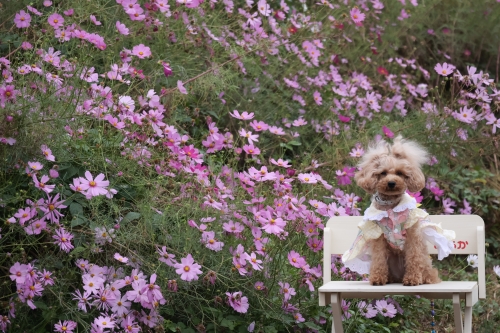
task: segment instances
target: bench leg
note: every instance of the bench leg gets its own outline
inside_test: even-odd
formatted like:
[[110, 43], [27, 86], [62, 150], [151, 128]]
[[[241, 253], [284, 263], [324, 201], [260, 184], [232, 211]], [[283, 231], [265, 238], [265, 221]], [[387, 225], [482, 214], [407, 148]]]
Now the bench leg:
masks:
[[331, 298], [332, 316], [333, 316], [332, 327], [332, 333], [343, 333], [342, 320], [342, 312], [341, 305], [342, 299], [341, 301], [340, 293], [334, 293], [330, 294]]
[[456, 333], [464, 333], [463, 328], [462, 318], [460, 302], [460, 295], [458, 294], [453, 294], [453, 299], [454, 317], [455, 327]]
[[471, 306], [467, 306], [465, 307], [464, 316], [464, 333], [472, 333], [472, 308]]

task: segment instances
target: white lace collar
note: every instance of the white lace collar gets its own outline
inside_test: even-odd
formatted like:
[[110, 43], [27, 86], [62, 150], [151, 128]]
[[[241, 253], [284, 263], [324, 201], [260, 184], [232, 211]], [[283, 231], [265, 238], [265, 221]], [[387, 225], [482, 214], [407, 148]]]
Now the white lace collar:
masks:
[[[372, 200], [372, 204], [365, 210], [363, 220], [365, 221], [369, 220], [374, 221], [379, 221], [388, 216], [387, 211], [379, 210], [375, 208], [373, 201]], [[417, 208], [417, 204], [416, 199], [410, 196], [409, 194], [405, 193], [402, 199], [398, 205], [392, 209], [395, 212], [401, 212], [407, 209], [413, 209]]]

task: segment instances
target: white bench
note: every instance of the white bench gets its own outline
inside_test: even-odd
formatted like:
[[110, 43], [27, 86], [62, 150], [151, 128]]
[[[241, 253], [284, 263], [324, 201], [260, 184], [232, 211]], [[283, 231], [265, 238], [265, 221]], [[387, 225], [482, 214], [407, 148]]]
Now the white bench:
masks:
[[[349, 298], [378, 299], [388, 295], [419, 295], [426, 298], [435, 299], [453, 299], [453, 304], [456, 333], [472, 333], [472, 307], [478, 300], [486, 298], [485, 275], [485, 244], [484, 223], [481, 217], [474, 215], [431, 215], [431, 221], [442, 224], [443, 229], [455, 230], [456, 235], [455, 248], [452, 254], [478, 254], [478, 281], [443, 281], [437, 284], [428, 284], [417, 286], [404, 286], [400, 284], [389, 284], [382, 286], [371, 286], [368, 281], [331, 281], [331, 254], [342, 254], [350, 248], [358, 233], [357, 225], [363, 217], [333, 217], [328, 221], [324, 231], [323, 284], [319, 289], [319, 305], [324, 306], [331, 303], [333, 316], [332, 333], [343, 333], [341, 305], [342, 299]], [[462, 322], [460, 299], [465, 299], [464, 321]], [[437, 250], [429, 243], [428, 248], [429, 254], [437, 254]]]

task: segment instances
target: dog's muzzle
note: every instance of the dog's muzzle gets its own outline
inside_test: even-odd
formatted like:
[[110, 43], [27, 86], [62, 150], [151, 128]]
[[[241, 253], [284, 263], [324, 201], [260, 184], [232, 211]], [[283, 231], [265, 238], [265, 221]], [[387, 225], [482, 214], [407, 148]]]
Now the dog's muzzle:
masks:
[[396, 184], [397, 183], [393, 181], [389, 181], [388, 184], [387, 184], [390, 189], [391, 189], [395, 188]]

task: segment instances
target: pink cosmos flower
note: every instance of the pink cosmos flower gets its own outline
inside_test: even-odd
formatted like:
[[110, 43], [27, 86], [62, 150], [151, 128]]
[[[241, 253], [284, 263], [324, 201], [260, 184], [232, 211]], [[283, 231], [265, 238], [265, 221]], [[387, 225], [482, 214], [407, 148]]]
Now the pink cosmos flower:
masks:
[[364, 154], [364, 149], [361, 147], [354, 147], [349, 154], [352, 157], [358, 158], [363, 156]]
[[56, 185], [48, 185], [45, 183], [51, 179], [46, 175], [43, 175], [39, 181], [35, 173], [32, 177], [33, 180], [35, 184], [35, 187], [38, 188], [47, 193], [51, 193], [54, 190], [55, 186]]
[[371, 304], [368, 304], [364, 301], [362, 301], [358, 303], [357, 306], [360, 312], [364, 317], [368, 318], [372, 318], [376, 316], [378, 312], [377, 311]]
[[266, 0], [259, 0], [258, 4], [257, 5], [258, 10], [262, 16], [269, 16], [272, 12], [271, 8], [269, 4], [267, 4]]
[[118, 32], [123, 35], [129, 35], [129, 30], [124, 24], [119, 21], [117, 21], [115, 25]]
[[83, 285], [83, 289], [88, 293], [92, 293], [96, 294], [101, 287], [103, 286], [104, 280], [104, 279], [97, 275], [91, 274], [84, 274], [82, 277]]
[[56, 230], [56, 235], [53, 235], [53, 238], [57, 240], [53, 243], [60, 246], [61, 250], [62, 250], [68, 253], [72, 249], [75, 247], [71, 244], [71, 241], [74, 236], [63, 228], [62, 227]]
[[89, 171], [85, 171], [85, 178], [80, 177], [80, 181], [81, 183], [80, 187], [82, 191], [86, 191], [86, 195], [90, 197], [101, 195], [105, 195], [109, 192], [105, 187], [109, 186], [109, 181], [102, 180], [106, 177], [102, 173], [95, 177], [95, 180]]
[[126, 257], [121, 256], [119, 253], [115, 253], [114, 255], [114, 259], [115, 259], [123, 263], [127, 263], [129, 259]]
[[21, 264], [17, 261], [9, 270], [11, 274], [10, 277], [12, 281], [14, 281], [14, 279], [17, 284], [24, 284], [26, 279], [26, 275], [28, 272], [28, 265]]
[[22, 208], [18, 210], [18, 212], [13, 216], [19, 219], [19, 221], [20, 225], [24, 225], [26, 221], [28, 221], [36, 215], [36, 209], [32, 209], [29, 207], [27, 207], [23, 209]]
[[173, 268], [176, 268], [176, 273], [180, 275], [181, 275], [181, 279], [187, 281], [198, 280], [198, 275], [202, 274], [202, 273], [201, 269], [200, 271], [201, 265], [195, 263], [193, 258], [192, 257], [190, 253], [186, 258], [182, 258], [180, 263], [176, 263]]
[[456, 67], [450, 64], [447, 64], [445, 61], [442, 65], [438, 63], [434, 68], [437, 73], [442, 76], [447, 76], [451, 74], [452, 74]]
[[443, 214], [448, 215], [453, 213], [454, 211], [455, 210], [451, 207], [454, 206], [456, 207], [456, 202], [449, 198], [447, 198], [442, 200], [443, 206]]
[[313, 94], [313, 96], [314, 100], [317, 105], [322, 105], [322, 99], [321, 94], [317, 91], [316, 90]]
[[453, 114], [454, 118], [460, 121], [466, 123], [471, 124], [474, 122], [476, 115], [477, 117], [477, 112], [472, 109], [473, 108], [467, 108], [469, 107], [465, 106], [461, 108], [460, 108], [459, 112], [454, 112]]
[[132, 50], [132, 54], [135, 55], [141, 59], [147, 58], [148, 57], [152, 55], [150, 48], [144, 45], [144, 44], [141, 44], [134, 46]]
[[463, 202], [464, 208], [460, 208], [459, 210], [460, 214], [462, 214], [467, 215], [472, 213], [472, 208], [466, 199], [463, 199]]
[[42, 169], [43, 167], [43, 165], [39, 162], [28, 162], [28, 164], [29, 168], [35, 171], [38, 171]]
[[243, 120], [249, 120], [254, 118], [254, 114], [253, 112], [249, 113], [246, 111], [245, 111], [240, 114], [238, 110], [233, 110], [233, 113], [229, 113], [232, 117]]
[[299, 313], [298, 312], [293, 315], [293, 316], [295, 320], [296, 323], [304, 322], [305, 320], [303, 316]]
[[276, 218], [273, 216], [271, 216], [271, 213], [267, 212], [269, 216], [264, 225], [262, 229], [268, 233], [271, 234], [279, 235], [280, 234], [284, 231], [284, 227], [286, 226], [286, 222], [281, 218]]
[[100, 21], [98, 21], [94, 15], [90, 15], [90, 19], [94, 24], [98, 26], [102, 24]]
[[283, 129], [283, 128], [275, 126], [270, 126], [268, 130], [272, 133], [276, 135], [284, 135], [286, 134]]
[[411, 197], [415, 198], [415, 199], [417, 203], [421, 203], [423, 199], [423, 197], [420, 192], [416, 192], [414, 193], [407, 190], [406, 193], [408, 193]]
[[205, 231], [204, 233], [203, 231], [201, 242], [209, 249], [213, 250], [217, 252], [223, 249], [224, 243], [220, 241], [216, 240], [214, 231]]
[[252, 266], [253, 269], [256, 270], [262, 270], [262, 265], [261, 267], [262, 261], [262, 260], [257, 259], [256, 255], [253, 251], [248, 259], [248, 260]]
[[177, 83], [177, 87], [180, 93], [184, 94], [188, 94], [188, 93], [185, 87], [184, 86], [183, 82], [180, 80], [178, 80]]
[[227, 300], [230, 306], [236, 311], [240, 313], [245, 313], [247, 312], [249, 307], [248, 298], [244, 296], [242, 296], [242, 292], [239, 291], [234, 293], [226, 292], [226, 294], [228, 298]]
[[176, 255], [167, 253], [166, 248], [166, 246], [163, 246], [161, 249], [157, 248], [157, 252], [160, 256], [159, 260], [165, 263], [170, 266], [175, 267], [173, 266], [177, 263], [174, 258], [176, 257], [174, 256]]
[[278, 284], [280, 287], [280, 293], [283, 294], [283, 297], [285, 301], [286, 301], [290, 300], [292, 296], [296, 295], [296, 293], [295, 289], [291, 287], [289, 283], [278, 282]]
[[98, 327], [102, 329], [107, 328], [114, 328], [115, 324], [115, 322], [108, 316], [100, 316], [94, 320], [94, 322]]
[[26, 227], [24, 229], [28, 235], [37, 235], [41, 233], [46, 227], [46, 222], [41, 219], [40, 220], [36, 220], [30, 224]]
[[248, 143], [251, 145], [255, 142], [253, 141], [257, 142], [259, 141], [258, 139], [259, 135], [258, 134], [254, 134], [250, 131], [246, 131], [244, 128], [240, 129], [238, 133], [241, 134], [239, 135], [248, 139]]
[[359, 24], [365, 19], [365, 14], [364, 14], [356, 7], [355, 7], [350, 10], [350, 16], [354, 23]]
[[383, 300], [377, 300], [376, 303], [375, 307], [384, 317], [388, 317], [392, 318], [396, 315], [397, 311], [394, 305], [392, 304], [388, 304], [387, 301]]
[[46, 199], [44, 203], [42, 206], [38, 207], [45, 213], [44, 218], [49, 220], [53, 223], [58, 223], [60, 217], [65, 216], [59, 212], [58, 209], [63, 209], [68, 207], [64, 205], [63, 206], [64, 200], [58, 201], [59, 199], [60, 194], [58, 192], [52, 199], [49, 195], [47, 201]]
[[339, 185], [347, 185], [351, 184], [351, 178], [354, 177], [355, 169], [357, 168], [353, 167], [351, 168], [347, 167], [345, 167], [341, 170], [337, 170], [336, 172], [337, 180]]
[[316, 176], [314, 174], [310, 173], [301, 173], [298, 175], [298, 179], [303, 183], [313, 184], [318, 182], [318, 180]]
[[270, 162], [275, 165], [285, 168], [288, 168], [292, 166], [288, 164], [290, 162], [286, 161], [285, 161], [280, 158], [277, 162], [275, 159], [271, 159]]
[[288, 253], [288, 257], [289, 263], [293, 266], [297, 268], [300, 268], [306, 264], [306, 262], [304, 258], [298, 253], [292, 250]]
[[42, 152], [46, 159], [46, 160], [51, 161], [55, 161], [55, 158], [51, 151], [46, 145], [42, 145], [41, 148]]
[[495, 134], [497, 128], [500, 128], [500, 118], [498, 119], [496, 119], [495, 115], [492, 113], [491, 113], [487, 115], [483, 118], [488, 122], [485, 124], [489, 125], [493, 125], [492, 129], [492, 133]]
[[17, 12], [15, 16], [14, 23], [15, 23], [17, 28], [26, 28], [30, 26], [31, 18], [31, 16], [23, 10], [21, 10], [18, 14]]
[[69, 9], [63, 12], [64, 15], [68, 16], [72, 16], [74, 13], [74, 9], [72, 8]]
[[66, 333], [72, 333], [75, 328], [77, 327], [77, 323], [73, 321], [66, 321], [66, 320], [61, 323], [61, 321], [54, 325], [55, 332]]
[[63, 26], [64, 24], [64, 19], [61, 15], [57, 13], [52, 13], [48, 18], [48, 23], [55, 29], [57, 29]]
[[384, 126], [382, 128], [383, 133], [389, 138], [393, 138], [394, 136], [394, 134], [388, 127]]
[[255, 289], [260, 291], [265, 289], [266, 288], [263, 282], [259, 281], [257, 281], [254, 285], [254, 287]]
[[260, 150], [259, 148], [252, 145], [245, 145], [244, 144], [243, 149], [247, 154], [252, 155], [259, 155], [261, 151]]

